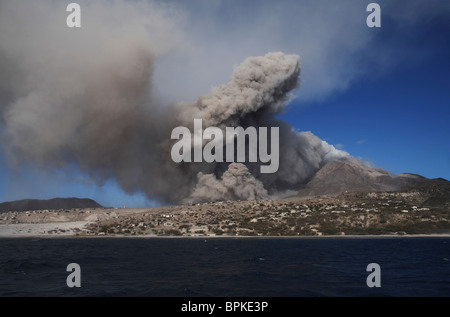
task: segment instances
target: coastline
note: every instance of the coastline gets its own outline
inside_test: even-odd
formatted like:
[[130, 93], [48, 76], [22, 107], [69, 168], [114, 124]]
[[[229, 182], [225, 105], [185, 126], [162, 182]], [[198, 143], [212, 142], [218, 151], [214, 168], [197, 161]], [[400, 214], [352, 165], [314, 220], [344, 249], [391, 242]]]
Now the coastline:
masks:
[[318, 197], [300, 201], [232, 201], [145, 208], [85, 208], [50, 210], [12, 211], [0, 213], [0, 238], [30, 237], [35, 238], [170, 238], [231, 239], [254, 238], [288, 239], [299, 238], [357, 238], [450, 237], [450, 228], [449, 211], [446, 205], [425, 206], [419, 193], [378, 193], [370, 192], [337, 197]]
[[[73, 231], [73, 226], [74, 222], [70, 223], [64, 223], [68, 226], [71, 226], [71, 230], [64, 232], [49, 234], [51, 233], [25, 232], [22, 230], [14, 231], [10, 228], [7, 232], [1, 229], [6, 225], [0, 225], [0, 239], [28, 238], [39, 239], [59, 239], [63, 238], [74, 239], [197, 239], [201, 240], [216, 239], [368, 239], [417, 238], [450, 238], [450, 234], [446, 233], [416, 234], [382, 234], [376, 235], [372, 234], [346, 235], [323, 235], [319, 236], [315, 235], [305, 236], [254, 236], [232, 235], [185, 235], [177, 236], [149, 234], [135, 235], [88, 235], [78, 234]], [[40, 228], [41, 232], [49, 228], [61, 227], [61, 223], [51, 223], [47, 224], [34, 224], [35, 228]], [[16, 226], [26, 229], [31, 224], [17, 224]]]

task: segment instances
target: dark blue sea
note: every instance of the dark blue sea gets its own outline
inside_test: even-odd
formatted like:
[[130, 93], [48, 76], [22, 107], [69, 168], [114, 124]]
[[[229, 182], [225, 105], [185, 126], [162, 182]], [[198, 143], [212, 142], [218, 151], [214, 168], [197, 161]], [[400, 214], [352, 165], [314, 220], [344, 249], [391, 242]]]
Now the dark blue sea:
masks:
[[[405, 297], [450, 297], [450, 238], [408, 238], [196, 238], [14, 238], [0, 239], [0, 297], [68, 296], [99, 297], [289, 297], [367, 297], [373, 296]], [[66, 270], [68, 263], [79, 263], [81, 287], [68, 287], [65, 280], [69, 274]], [[368, 263], [377, 263], [380, 267], [380, 287], [367, 287], [366, 278], [371, 272], [366, 271]]]

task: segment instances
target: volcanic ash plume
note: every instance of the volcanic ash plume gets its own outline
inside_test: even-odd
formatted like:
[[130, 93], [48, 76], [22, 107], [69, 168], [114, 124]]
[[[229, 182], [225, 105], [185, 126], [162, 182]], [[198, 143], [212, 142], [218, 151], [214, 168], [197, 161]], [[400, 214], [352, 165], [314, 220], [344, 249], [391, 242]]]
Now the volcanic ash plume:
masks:
[[[199, 170], [198, 181], [190, 198], [196, 201], [216, 200], [221, 195], [223, 200], [232, 197], [243, 199], [256, 199], [272, 195], [281, 194], [287, 190], [296, 189], [311, 178], [318, 169], [328, 161], [348, 157], [347, 153], [337, 150], [332, 146], [321, 140], [309, 132], [296, 133], [288, 123], [276, 119], [275, 116], [281, 112], [284, 106], [289, 99], [289, 92], [298, 86], [298, 79], [300, 71], [299, 59], [298, 55], [288, 55], [278, 52], [259, 57], [250, 57], [235, 69], [228, 83], [212, 89], [208, 95], [200, 96], [196, 102], [177, 105], [178, 121], [183, 125], [192, 127], [193, 118], [200, 118], [210, 126], [216, 126], [221, 127], [225, 135], [225, 127], [279, 127], [280, 166], [277, 172], [273, 174], [259, 174], [260, 163], [247, 163], [245, 167], [241, 163], [239, 169], [251, 173], [256, 179], [249, 177], [244, 178], [252, 190], [241, 191], [237, 194], [230, 194], [230, 187], [225, 186], [225, 178], [220, 176], [226, 168], [226, 163], [210, 163], [206, 166], [191, 165], [189, 174], [195, 174]], [[236, 169], [235, 165], [229, 165], [229, 169]]]
[[[235, 69], [228, 83], [212, 89], [210, 93], [199, 97], [197, 101], [169, 106], [154, 97], [152, 77], [156, 59], [179, 44], [182, 32], [170, 20], [165, 9], [146, 3], [133, 3], [125, 1], [85, 3], [82, 8], [87, 8], [82, 28], [75, 32], [61, 26], [62, 20], [58, 18], [66, 9], [52, 1], [26, 1], [17, 0], [0, 2], [0, 128], [2, 149], [11, 165], [20, 167], [22, 162], [58, 168], [69, 164], [77, 166], [82, 172], [99, 182], [112, 178], [128, 193], [143, 192], [151, 199], [169, 203], [208, 201], [228, 199], [261, 199], [298, 188], [312, 177], [322, 165], [328, 161], [348, 157], [347, 153], [340, 151], [308, 132], [296, 133], [289, 124], [276, 118], [290, 98], [289, 92], [297, 87], [300, 70], [299, 57], [278, 52], [247, 59]], [[215, 126], [225, 131], [225, 127], [279, 127], [279, 170], [272, 174], [260, 174], [261, 163], [231, 163], [222, 162], [174, 163], [170, 155], [172, 145], [171, 132], [174, 127], [183, 126], [192, 129], [194, 119], [202, 119], [204, 127]]]
[[186, 125], [192, 124], [192, 118], [202, 118], [205, 125], [210, 126], [237, 126], [243, 124], [246, 119], [250, 119], [254, 113], [262, 112], [273, 115], [278, 114], [289, 97], [288, 93], [298, 85], [298, 77], [300, 72], [299, 59], [298, 55], [288, 55], [278, 52], [259, 57], [251, 57], [247, 59], [238, 67], [234, 71], [228, 83], [214, 88], [208, 95], [200, 96], [195, 103], [181, 104], [178, 119]]
[[219, 181], [214, 174], [207, 174], [205, 175], [200, 172], [198, 175], [198, 181], [189, 199], [185, 200], [187, 202], [210, 201], [223, 200], [260, 200], [268, 197], [268, 193], [264, 188], [262, 183], [250, 174], [250, 173], [244, 164], [238, 163], [231, 163]]

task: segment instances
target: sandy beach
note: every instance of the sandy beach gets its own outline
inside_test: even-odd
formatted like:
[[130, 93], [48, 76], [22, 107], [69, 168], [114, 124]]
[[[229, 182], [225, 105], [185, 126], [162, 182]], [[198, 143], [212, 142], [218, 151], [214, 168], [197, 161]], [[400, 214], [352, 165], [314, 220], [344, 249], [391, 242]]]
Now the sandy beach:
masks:
[[450, 234], [404, 234], [400, 235], [396, 234], [368, 235], [333, 235], [311, 236], [244, 236], [216, 235], [212, 234], [204, 235], [178, 236], [162, 236], [154, 234], [132, 235], [87, 235], [87, 225], [93, 222], [83, 221], [73, 221], [71, 222], [61, 222], [30, 224], [0, 224], [0, 238], [61, 238], [65, 237], [78, 238], [143, 238], [173, 239], [182, 238], [205, 239], [259, 239], [290, 239], [294, 238], [298, 239], [311, 238], [318, 239], [337, 238], [341, 239], [356, 238], [366, 239], [379, 238], [422, 238], [426, 237], [443, 238], [450, 238]]

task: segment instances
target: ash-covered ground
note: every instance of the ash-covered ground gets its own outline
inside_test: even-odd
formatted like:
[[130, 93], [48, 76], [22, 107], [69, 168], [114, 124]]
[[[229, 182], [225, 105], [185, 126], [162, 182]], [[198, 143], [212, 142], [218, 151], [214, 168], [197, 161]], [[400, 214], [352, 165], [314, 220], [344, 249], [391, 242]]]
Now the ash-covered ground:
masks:
[[87, 208], [6, 212], [0, 214], [0, 236], [56, 236], [65, 235], [85, 237], [90, 236], [143, 236], [283, 236], [378, 235], [433, 234], [450, 234], [450, 186], [447, 181], [436, 180], [420, 187], [397, 191], [357, 191], [330, 196], [302, 197], [295, 196], [278, 200], [244, 201], [227, 201], [137, 209], [127, 208]]

